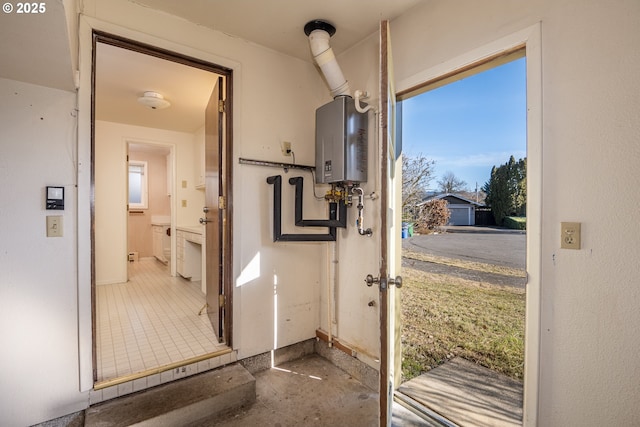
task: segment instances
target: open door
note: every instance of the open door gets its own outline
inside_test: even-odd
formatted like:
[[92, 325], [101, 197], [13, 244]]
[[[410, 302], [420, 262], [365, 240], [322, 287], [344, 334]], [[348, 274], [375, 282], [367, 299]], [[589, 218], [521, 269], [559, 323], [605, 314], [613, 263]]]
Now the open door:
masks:
[[214, 87], [207, 105], [205, 120], [205, 205], [203, 209], [204, 217], [199, 220], [205, 227], [205, 272], [207, 313], [214, 331], [218, 338], [219, 342], [224, 342], [222, 311], [221, 307], [224, 301], [222, 288], [223, 266], [222, 260], [223, 248], [223, 235], [222, 231], [224, 202], [221, 174], [221, 162], [223, 149], [222, 126], [223, 113], [222, 93], [220, 89], [222, 82], [221, 76]]
[[399, 293], [396, 289], [401, 287], [402, 281], [400, 276], [401, 260], [401, 197], [402, 187], [401, 149], [400, 142], [396, 137], [396, 104], [389, 27], [389, 21], [382, 21], [380, 27], [380, 133], [381, 167], [381, 230], [384, 230], [381, 236], [379, 284], [381, 353], [380, 368], [380, 426], [391, 426], [391, 412], [394, 390], [399, 385], [401, 356], [399, 309]]

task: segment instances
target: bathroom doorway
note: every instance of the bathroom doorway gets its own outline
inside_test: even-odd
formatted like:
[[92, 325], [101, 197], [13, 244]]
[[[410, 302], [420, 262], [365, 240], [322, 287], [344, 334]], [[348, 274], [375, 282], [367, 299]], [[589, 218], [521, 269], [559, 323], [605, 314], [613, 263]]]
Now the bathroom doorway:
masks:
[[166, 266], [164, 270], [168, 276], [175, 275], [175, 267], [172, 268], [173, 251], [172, 238], [172, 223], [175, 227], [172, 198], [175, 183], [173, 179], [174, 163], [173, 145], [158, 143], [152, 143], [127, 141], [127, 159], [128, 163], [127, 180], [128, 204], [127, 233], [127, 259], [130, 265], [145, 258], [151, 258]]
[[[207, 287], [205, 269], [207, 255], [221, 258], [223, 265], [231, 265], [231, 212], [221, 207], [220, 235], [224, 236], [218, 247], [205, 249], [206, 231], [199, 221], [203, 216], [207, 186], [205, 175], [205, 109], [214, 87], [221, 87], [222, 102], [229, 103], [231, 70], [104, 34], [94, 34], [93, 184], [95, 195], [93, 211], [93, 284], [94, 389], [98, 389], [164, 372], [170, 375], [177, 368], [230, 352], [231, 306], [220, 308], [222, 335], [212, 327], [208, 314], [207, 289], [220, 289], [214, 301], [230, 300], [231, 288], [228, 269], [223, 267], [214, 287]], [[215, 192], [230, 200], [230, 150], [230, 112], [216, 111], [216, 119], [221, 125], [216, 153], [220, 154], [218, 168], [220, 175], [225, 178]], [[177, 376], [185, 376], [183, 368]], [[151, 92], [151, 100], [144, 99]]]

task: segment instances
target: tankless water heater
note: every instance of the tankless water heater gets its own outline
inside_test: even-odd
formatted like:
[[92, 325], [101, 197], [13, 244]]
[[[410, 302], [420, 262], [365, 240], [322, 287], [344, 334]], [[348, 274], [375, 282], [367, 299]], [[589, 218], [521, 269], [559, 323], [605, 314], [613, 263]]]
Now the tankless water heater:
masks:
[[316, 182], [322, 184], [347, 183], [361, 183], [367, 181], [368, 117], [366, 113], [361, 113], [356, 110], [354, 98], [346, 96], [339, 96], [331, 102], [322, 106], [316, 110]]

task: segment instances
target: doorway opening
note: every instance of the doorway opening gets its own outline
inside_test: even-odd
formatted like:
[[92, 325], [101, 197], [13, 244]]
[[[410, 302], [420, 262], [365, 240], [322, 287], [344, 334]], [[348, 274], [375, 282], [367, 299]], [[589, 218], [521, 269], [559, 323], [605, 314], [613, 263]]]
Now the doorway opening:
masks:
[[[232, 70], [199, 60], [96, 31], [93, 38], [92, 150], [92, 290], [93, 372], [94, 390], [171, 370], [229, 353], [232, 345], [231, 222], [231, 102]], [[163, 101], [160, 105], [143, 98], [151, 91]], [[180, 377], [193, 373], [181, 368], [175, 376]]]
[[[522, 420], [523, 379], [525, 375], [526, 249], [526, 211], [527, 105], [525, 48], [520, 47], [433, 80], [402, 96], [403, 178], [403, 242], [402, 249], [404, 286], [402, 292], [403, 385], [399, 389], [412, 403], [455, 423], [482, 424], [493, 417], [508, 425], [520, 425]], [[474, 413], [487, 418], [482, 422], [472, 417]]]

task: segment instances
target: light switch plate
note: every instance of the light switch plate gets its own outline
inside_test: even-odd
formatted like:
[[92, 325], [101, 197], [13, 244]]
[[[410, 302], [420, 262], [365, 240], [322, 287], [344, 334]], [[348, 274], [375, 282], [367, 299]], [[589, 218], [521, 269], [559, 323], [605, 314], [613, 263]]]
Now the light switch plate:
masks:
[[62, 216], [46, 216], [47, 228], [47, 237], [63, 237], [63, 223]]
[[581, 223], [577, 222], [561, 222], [561, 248], [568, 249], [580, 249], [581, 245]]

